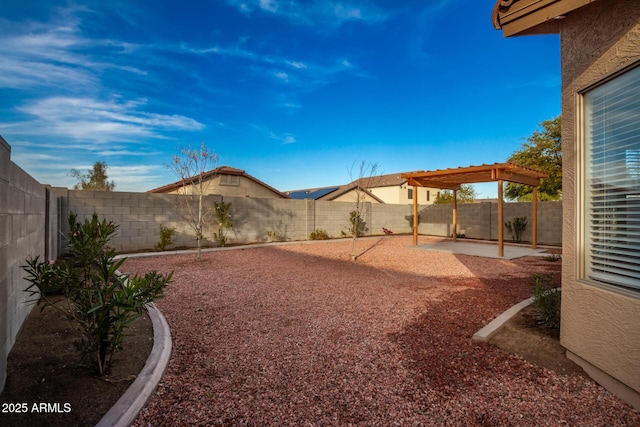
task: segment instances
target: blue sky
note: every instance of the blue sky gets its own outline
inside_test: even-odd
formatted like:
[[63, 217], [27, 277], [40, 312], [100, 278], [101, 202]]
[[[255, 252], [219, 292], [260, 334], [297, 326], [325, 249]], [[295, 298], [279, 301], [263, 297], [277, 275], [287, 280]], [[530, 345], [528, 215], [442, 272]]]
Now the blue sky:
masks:
[[[490, 24], [494, 0], [393, 1], [389, 0], [199, 0], [136, 2], [118, 0], [81, 2], [25, 0], [0, 1], [0, 133], [12, 147], [12, 160], [42, 183], [73, 187], [70, 169], [88, 170], [98, 160], [106, 162], [117, 191], [145, 191], [177, 180], [165, 166], [181, 147], [205, 144], [219, 154], [219, 164], [240, 168], [282, 191], [350, 182], [353, 162], [376, 162], [383, 173], [446, 168], [505, 161], [542, 122], [560, 114], [559, 36], [555, 35], [506, 38]], [[482, 197], [496, 197], [495, 184], [477, 186]]]

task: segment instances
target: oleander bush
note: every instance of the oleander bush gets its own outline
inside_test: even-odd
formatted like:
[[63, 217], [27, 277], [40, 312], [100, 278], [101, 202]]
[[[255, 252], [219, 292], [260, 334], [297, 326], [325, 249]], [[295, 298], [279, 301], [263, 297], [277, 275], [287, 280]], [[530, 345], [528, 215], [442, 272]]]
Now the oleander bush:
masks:
[[[122, 349], [125, 329], [137, 318], [143, 314], [146, 305], [163, 296], [164, 289], [171, 281], [173, 272], [163, 276], [154, 270], [142, 276], [128, 277], [117, 272], [127, 258], [116, 260], [116, 253], [107, 244], [117, 231], [118, 225], [105, 220], [99, 221], [96, 213], [82, 223], [78, 222], [76, 214], [70, 213], [68, 218], [70, 231], [68, 235], [70, 256], [63, 262], [59, 264], [53, 261], [40, 261], [38, 257], [27, 259], [23, 268], [27, 274], [26, 280], [31, 284], [25, 289], [43, 309], [48, 306], [58, 309], [69, 319], [77, 322], [81, 330], [81, 337], [78, 344], [83, 356], [90, 361], [99, 375], [104, 375], [109, 372], [113, 355]], [[51, 297], [52, 290], [61, 290], [69, 304], [62, 304], [63, 299]]]

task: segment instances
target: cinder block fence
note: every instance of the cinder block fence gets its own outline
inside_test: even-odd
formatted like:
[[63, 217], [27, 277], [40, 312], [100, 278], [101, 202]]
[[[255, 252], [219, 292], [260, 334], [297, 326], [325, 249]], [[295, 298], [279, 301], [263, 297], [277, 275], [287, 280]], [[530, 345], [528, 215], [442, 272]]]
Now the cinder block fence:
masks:
[[[176, 228], [174, 243], [169, 249], [194, 246], [194, 233], [187, 224], [177, 195], [124, 192], [101, 192], [77, 191], [42, 185], [11, 161], [11, 147], [0, 136], [0, 390], [4, 387], [6, 379], [6, 359], [21, 326], [32, 307], [26, 303], [27, 299], [25, 275], [21, 268], [27, 258], [38, 256], [42, 259], [56, 259], [66, 246], [64, 235], [69, 231], [67, 219], [70, 212], [76, 213], [80, 222], [94, 213], [119, 225], [118, 233], [110, 243], [118, 252], [129, 252], [153, 249], [160, 239], [160, 225]], [[224, 202], [230, 202], [233, 228], [228, 234], [228, 244], [239, 244], [270, 241], [274, 236], [277, 241], [307, 240], [311, 231], [324, 230], [333, 239], [348, 234], [350, 212], [355, 209], [353, 203], [339, 202], [240, 197], [224, 197]], [[498, 234], [497, 203], [458, 204], [458, 232], [468, 238], [496, 240]], [[397, 234], [412, 233], [412, 205], [366, 204], [363, 216], [366, 235], [381, 235], [383, 226]], [[561, 245], [562, 202], [543, 202], [538, 204], [538, 244]], [[420, 206], [419, 234], [451, 237], [452, 223], [452, 205]], [[506, 203], [504, 221], [525, 215], [531, 225], [531, 203]], [[205, 196], [204, 201], [205, 209], [211, 209], [220, 196]], [[211, 238], [216, 229], [212, 217], [204, 231], [205, 237]], [[524, 241], [530, 241], [530, 224], [523, 235]], [[505, 239], [511, 238], [505, 229]]]

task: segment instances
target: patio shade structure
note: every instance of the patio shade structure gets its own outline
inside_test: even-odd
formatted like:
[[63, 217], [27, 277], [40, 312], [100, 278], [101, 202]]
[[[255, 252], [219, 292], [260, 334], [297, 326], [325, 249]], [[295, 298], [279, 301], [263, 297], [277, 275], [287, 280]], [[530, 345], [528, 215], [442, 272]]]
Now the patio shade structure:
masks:
[[[408, 185], [413, 185], [415, 194], [418, 186], [453, 190], [453, 239], [456, 240], [457, 230], [457, 192], [462, 184], [498, 181], [498, 254], [501, 258], [504, 254], [503, 217], [503, 185], [504, 181], [533, 186], [532, 209], [532, 246], [535, 250], [537, 243], [537, 192], [541, 179], [548, 177], [547, 173], [513, 163], [507, 162], [474, 166], [453, 168], [431, 171], [421, 171], [402, 174], [402, 178], [408, 179]], [[417, 197], [413, 197], [413, 228], [414, 246], [417, 246], [418, 234], [418, 208]]]

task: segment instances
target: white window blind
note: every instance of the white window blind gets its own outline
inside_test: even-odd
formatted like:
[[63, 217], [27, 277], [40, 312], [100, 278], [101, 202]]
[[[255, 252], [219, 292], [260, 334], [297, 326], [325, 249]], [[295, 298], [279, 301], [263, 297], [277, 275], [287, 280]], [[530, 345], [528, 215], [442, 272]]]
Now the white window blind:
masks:
[[585, 93], [585, 220], [585, 276], [593, 280], [640, 290], [640, 66]]

